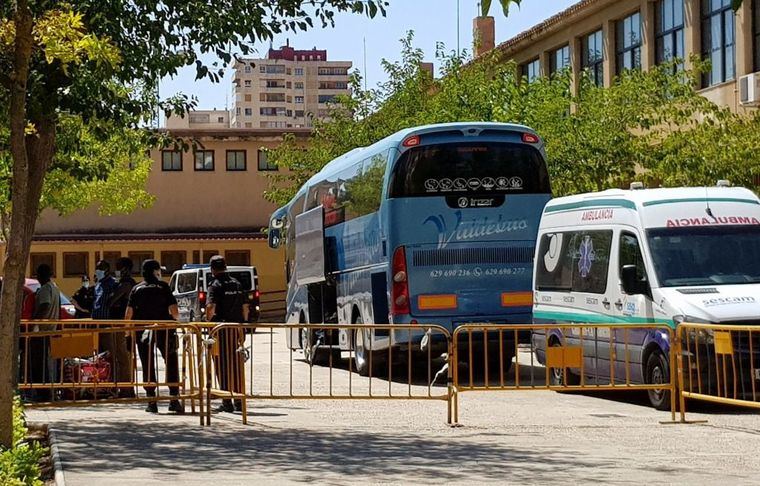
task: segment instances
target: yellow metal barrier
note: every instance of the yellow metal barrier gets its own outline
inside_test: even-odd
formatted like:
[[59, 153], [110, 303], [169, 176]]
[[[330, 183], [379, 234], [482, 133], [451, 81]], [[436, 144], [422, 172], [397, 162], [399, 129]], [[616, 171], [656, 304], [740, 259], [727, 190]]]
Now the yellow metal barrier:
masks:
[[[195, 412], [197, 401], [203, 424], [204, 408], [201, 399], [201, 355], [203, 350], [200, 330], [196, 325], [173, 322], [68, 320], [58, 321], [43, 321], [31, 320], [21, 322], [19, 337], [19, 389], [30, 407], [74, 406], [95, 404], [156, 402], [169, 400], [190, 401], [191, 414]], [[161, 390], [169, 388], [168, 394]]]
[[[548, 390], [568, 392], [605, 391], [653, 391], [657, 393], [669, 393], [669, 398], [663, 395], [664, 406], [669, 405], [673, 422], [676, 414], [676, 376], [668, 370], [676, 370], [674, 353], [661, 352], [661, 346], [667, 349], [673, 341], [673, 329], [664, 325], [628, 324], [555, 324], [541, 325], [481, 324], [460, 325], [452, 334], [452, 350], [454, 423], [458, 423], [458, 394], [467, 391], [528, 390]], [[654, 352], [660, 353], [667, 366], [660, 375], [646, 376], [647, 358]], [[519, 344], [529, 338], [531, 345]]]
[[[205, 341], [206, 425], [211, 421], [211, 399], [239, 401], [243, 423], [247, 423], [247, 400], [286, 399], [292, 400], [313, 399], [354, 400], [382, 399], [447, 401], [448, 405], [448, 421], [452, 421], [452, 402], [451, 369], [448, 365], [451, 349], [450, 333], [443, 327], [432, 325], [419, 326], [379, 324], [219, 324], [210, 331]], [[352, 344], [349, 351], [341, 352], [338, 346], [339, 339]], [[362, 370], [356, 370], [357, 351], [364, 365]], [[322, 358], [323, 366], [316, 366], [318, 352]], [[361, 371], [367, 376], [358, 376], [354, 371]], [[306, 348], [304, 352], [294, 350], [299, 347]]]
[[685, 422], [686, 400], [698, 400], [760, 409], [760, 325], [729, 325], [681, 323], [677, 328], [676, 334], [680, 351], [678, 355], [678, 383], [680, 391], [680, 400], [681, 420]]

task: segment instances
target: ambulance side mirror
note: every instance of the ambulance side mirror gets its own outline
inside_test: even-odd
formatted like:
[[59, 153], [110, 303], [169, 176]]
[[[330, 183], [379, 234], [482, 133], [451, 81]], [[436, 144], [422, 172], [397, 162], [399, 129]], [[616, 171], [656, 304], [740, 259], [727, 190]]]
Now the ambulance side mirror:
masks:
[[638, 280], [636, 265], [623, 265], [621, 273], [621, 278], [623, 290], [627, 295], [637, 295], [646, 293], [645, 287], [645, 283]]

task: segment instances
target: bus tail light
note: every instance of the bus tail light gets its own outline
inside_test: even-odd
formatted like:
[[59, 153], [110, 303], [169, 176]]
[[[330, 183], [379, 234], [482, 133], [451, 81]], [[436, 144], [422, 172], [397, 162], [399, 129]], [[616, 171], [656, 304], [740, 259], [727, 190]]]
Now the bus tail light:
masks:
[[396, 248], [393, 256], [392, 265], [392, 276], [391, 311], [393, 315], [405, 315], [410, 313], [409, 298], [408, 276], [406, 264], [405, 250], [403, 246]]
[[525, 144], [526, 143], [536, 144], [540, 142], [540, 138], [536, 135], [531, 133], [523, 133], [522, 136], [522, 140]]

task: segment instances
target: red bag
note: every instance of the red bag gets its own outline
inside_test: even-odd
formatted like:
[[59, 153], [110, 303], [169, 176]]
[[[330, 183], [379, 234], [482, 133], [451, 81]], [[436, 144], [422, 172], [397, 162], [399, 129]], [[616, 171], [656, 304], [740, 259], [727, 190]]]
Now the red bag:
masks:
[[[111, 365], [108, 359], [108, 353], [104, 352], [92, 358], [86, 359], [77, 358], [65, 360], [64, 369], [65, 381], [71, 383], [101, 383], [111, 381]], [[96, 397], [100, 394], [108, 394], [109, 390], [106, 388], [87, 388], [83, 389], [79, 388], [71, 391], [68, 395], [80, 398], [91, 397]]]

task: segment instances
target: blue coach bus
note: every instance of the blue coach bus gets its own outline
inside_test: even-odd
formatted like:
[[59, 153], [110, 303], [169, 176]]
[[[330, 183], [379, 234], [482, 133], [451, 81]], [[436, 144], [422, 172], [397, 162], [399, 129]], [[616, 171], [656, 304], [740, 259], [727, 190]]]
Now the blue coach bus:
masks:
[[[403, 130], [368, 147], [356, 149], [330, 162], [304, 185], [287, 205], [274, 212], [270, 222], [270, 247], [286, 246], [287, 318], [288, 323], [385, 324], [438, 324], [450, 329], [467, 322], [531, 323], [531, 279], [535, 242], [541, 211], [552, 195], [542, 142], [533, 130], [519, 125], [475, 122], [432, 125]], [[373, 366], [382, 364], [388, 345], [403, 351], [420, 343], [421, 333], [389, 333], [367, 327], [367, 331], [318, 332], [304, 329], [287, 337], [291, 349], [301, 348], [311, 362], [326, 362], [330, 354], [353, 349], [356, 368], [361, 374], [369, 374], [369, 353], [374, 351]], [[514, 345], [503, 347], [506, 363], [511, 363]], [[403, 358], [406, 352], [393, 353]]]

